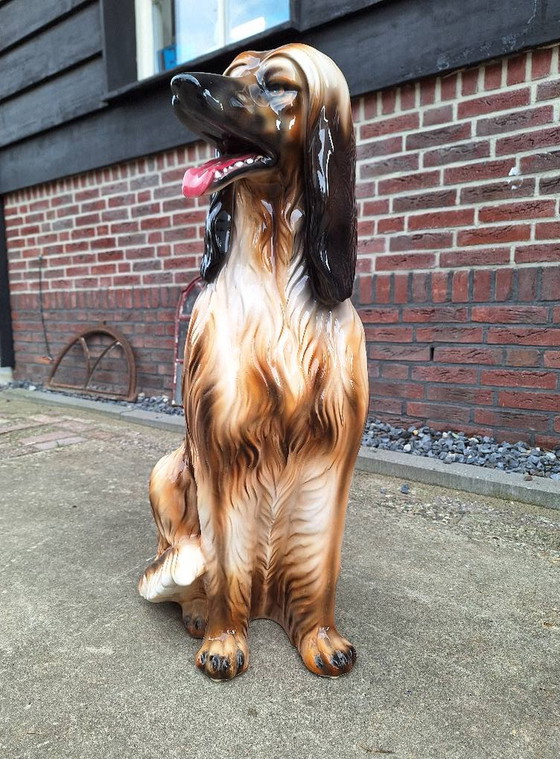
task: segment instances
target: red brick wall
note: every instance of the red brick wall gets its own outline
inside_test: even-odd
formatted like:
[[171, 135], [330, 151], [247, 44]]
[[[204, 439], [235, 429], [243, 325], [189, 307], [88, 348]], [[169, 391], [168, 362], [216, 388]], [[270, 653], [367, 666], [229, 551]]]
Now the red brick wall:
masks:
[[[367, 331], [373, 411], [382, 418], [491, 433], [506, 439], [529, 439], [547, 445], [557, 444], [560, 427], [560, 221], [560, 82], [558, 45], [366, 96], [354, 102], [358, 142], [359, 256], [356, 296]], [[200, 145], [19, 192], [6, 198], [6, 206], [18, 376], [40, 378], [48, 369], [36, 360], [44, 353], [38, 306], [38, 254], [44, 254], [46, 319], [54, 354], [80, 326], [102, 320], [123, 330], [132, 342], [139, 364], [139, 389], [149, 393], [171, 392], [174, 309], [180, 290], [195, 274], [202, 248], [204, 205], [181, 198], [180, 185], [185, 166], [208, 155]]]

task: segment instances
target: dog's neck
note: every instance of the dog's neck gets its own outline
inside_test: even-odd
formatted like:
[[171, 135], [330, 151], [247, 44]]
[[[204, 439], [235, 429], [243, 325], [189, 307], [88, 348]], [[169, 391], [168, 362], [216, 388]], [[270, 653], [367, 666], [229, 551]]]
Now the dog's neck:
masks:
[[243, 265], [248, 266], [274, 278], [280, 292], [285, 291], [292, 273], [301, 263], [302, 255], [303, 221], [304, 212], [303, 201], [303, 191], [295, 182], [290, 186], [276, 182], [254, 184], [241, 181], [236, 186], [234, 221], [234, 233], [228, 266]]

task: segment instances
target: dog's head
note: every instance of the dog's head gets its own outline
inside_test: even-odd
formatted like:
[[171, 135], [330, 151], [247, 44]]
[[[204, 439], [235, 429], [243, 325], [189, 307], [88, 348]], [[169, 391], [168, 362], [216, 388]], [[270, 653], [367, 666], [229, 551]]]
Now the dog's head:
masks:
[[177, 115], [189, 128], [216, 147], [218, 157], [186, 172], [183, 184], [183, 193], [189, 197], [213, 193], [207, 224], [206, 249], [201, 268], [202, 275], [208, 281], [214, 279], [224, 262], [230, 245], [235, 181], [241, 178], [250, 182], [270, 181], [271, 172], [276, 172], [280, 183], [294, 182], [295, 172], [301, 172], [304, 191], [306, 234], [305, 248], [311, 284], [317, 299], [330, 306], [351, 296], [354, 275], [356, 250], [356, 218], [354, 194], [355, 151], [349, 92], [342, 73], [328, 57], [307, 45], [291, 44], [263, 53], [247, 52], [236, 57], [223, 76], [195, 73], [178, 75], [172, 79], [173, 102]]

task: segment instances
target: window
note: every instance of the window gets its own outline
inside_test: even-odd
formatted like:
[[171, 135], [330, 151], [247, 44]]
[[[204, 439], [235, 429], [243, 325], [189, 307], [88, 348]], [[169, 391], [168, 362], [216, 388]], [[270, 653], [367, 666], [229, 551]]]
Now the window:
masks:
[[215, 50], [263, 32], [290, 20], [290, 0], [135, 0], [138, 78], [141, 79], [166, 70]]

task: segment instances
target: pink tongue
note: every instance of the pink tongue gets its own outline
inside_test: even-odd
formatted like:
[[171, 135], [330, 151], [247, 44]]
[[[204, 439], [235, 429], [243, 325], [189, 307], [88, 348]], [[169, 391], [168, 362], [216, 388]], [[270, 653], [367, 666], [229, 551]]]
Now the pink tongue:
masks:
[[257, 154], [247, 154], [247, 155], [231, 157], [219, 157], [211, 160], [198, 167], [194, 167], [190, 168], [185, 172], [182, 185], [182, 192], [185, 197], [197, 197], [206, 193], [212, 184], [217, 181], [215, 175], [217, 171], [223, 171], [234, 164], [238, 161], [244, 161], [249, 158], [257, 159]]

